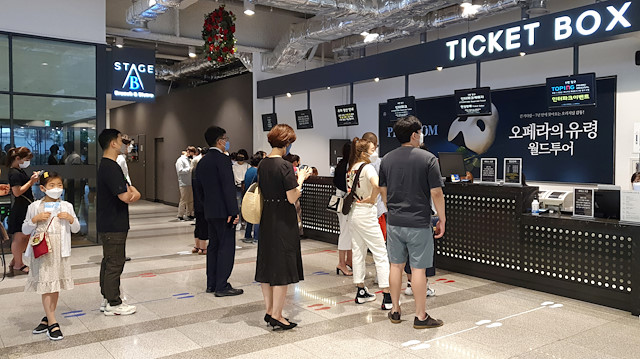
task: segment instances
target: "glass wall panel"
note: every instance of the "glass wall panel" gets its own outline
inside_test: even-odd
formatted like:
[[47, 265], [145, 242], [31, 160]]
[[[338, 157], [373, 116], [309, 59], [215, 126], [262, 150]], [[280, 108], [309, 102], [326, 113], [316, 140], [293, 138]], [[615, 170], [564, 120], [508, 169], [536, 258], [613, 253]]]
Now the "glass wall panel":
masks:
[[5, 146], [9, 144], [10, 140], [10, 101], [10, 96], [6, 95], [0, 94], [0, 166], [4, 165], [2, 150], [3, 150]]
[[13, 40], [13, 67], [14, 91], [17, 92], [88, 97], [96, 97], [96, 46], [20, 37], [15, 36]]
[[8, 37], [6, 36], [0, 35], [0, 91], [9, 91], [9, 52]]

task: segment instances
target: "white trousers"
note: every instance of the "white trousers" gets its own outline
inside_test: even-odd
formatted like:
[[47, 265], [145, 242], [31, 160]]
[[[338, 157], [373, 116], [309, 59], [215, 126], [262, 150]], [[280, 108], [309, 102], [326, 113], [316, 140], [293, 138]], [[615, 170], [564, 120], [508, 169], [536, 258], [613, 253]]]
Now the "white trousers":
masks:
[[372, 205], [355, 203], [349, 215], [348, 222], [352, 239], [353, 265], [353, 275], [354, 283], [364, 283], [366, 270], [365, 265], [365, 260], [368, 248], [371, 252], [375, 263], [378, 279], [378, 284], [380, 288], [389, 288], [389, 276], [390, 266], [386, 247], [383, 235], [377, 217], [377, 207]]
[[[349, 232], [348, 216], [341, 214], [343, 213], [337, 213], [338, 217], [340, 229], [340, 234], [338, 240], [338, 250], [352, 250], [352, 243], [351, 236]], [[336, 189], [336, 195], [343, 197], [345, 196], [345, 192], [341, 191], [340, 189]]]

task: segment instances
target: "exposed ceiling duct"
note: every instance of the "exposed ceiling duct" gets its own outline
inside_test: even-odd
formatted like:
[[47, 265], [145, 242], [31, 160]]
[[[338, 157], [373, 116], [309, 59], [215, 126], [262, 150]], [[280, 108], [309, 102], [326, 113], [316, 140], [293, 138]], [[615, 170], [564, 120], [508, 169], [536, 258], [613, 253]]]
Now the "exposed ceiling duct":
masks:
[[158, 15], [160, 15], [172, 8], [177, 8], [183, 0], [135, 0], [127, 11], [126, 18], [127, 23], [134, 25], [133, 31], [144, 32], [148, 32], [147, 22], [156, 19]]
[[[262, 62], [263, 71], [279, 70], [295, 66], [303, 59], [311, 47], [327, 42], [332, 42], [334, 52], [360, 48], [376, 42], [390, 41], [426, 29], [447, 26], [470, 19], [463, 16], [463, 10], [457, 0], [368, 0], [364, 2], [356, 0], [253, 0], [257, 3], [285, 8], [290, 10], [314, 12], [319, 16], [300, 24], [292, 25], [289, 33], [282, 39], [273, 52], [264, 54]], [[473, 18], [488, 16], [520, 6], [526, 0], [484, 0]], [[373, 32], [380, 27], [384, 29], [374, 41], [365, 43], [365, 37], [359, 35], [364, 32]]]
[[[229, 70], [239, 67], [245, 68], [242, 72], [251, 71], [252, 54], [248, 53], [237, 53], [235, 57], [239, 59], [226, 64], [221, 65], [202, 58], [192, 59], [183, 61], [170, 66], [166, 65], [157, 65], [155, 70], [156, 80], [175, 81], [182, 78], [192, 77], [196, 76], [206, 78], [211, 77], [213, 73], [217, 74], [215, 79], [223, 78], [222, 74], [226, 73], [225, 69]], [[211, 70], [217, 70], [214, 72]]]

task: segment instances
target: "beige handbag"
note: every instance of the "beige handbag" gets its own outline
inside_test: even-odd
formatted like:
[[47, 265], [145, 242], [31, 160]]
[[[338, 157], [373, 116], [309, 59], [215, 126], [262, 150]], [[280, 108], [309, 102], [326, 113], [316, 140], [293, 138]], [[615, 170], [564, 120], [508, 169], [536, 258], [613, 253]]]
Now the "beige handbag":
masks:
[[251, 184], [244, 196], [242, 202], [241, 210], [243, 218], [248, 222], [254, 224], [259, 224], [260, 222], [263, 206], [263, 199], [257, 181], [256, 183]]

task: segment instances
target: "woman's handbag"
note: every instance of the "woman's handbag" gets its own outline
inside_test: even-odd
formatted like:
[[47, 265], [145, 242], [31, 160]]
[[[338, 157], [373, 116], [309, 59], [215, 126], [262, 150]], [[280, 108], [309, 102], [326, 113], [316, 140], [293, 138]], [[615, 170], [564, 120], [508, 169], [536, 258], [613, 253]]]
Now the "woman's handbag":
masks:
[[32, 247], [35, 259], [41, 256], [51, 252], [51, 246], [48, 240], [46, 235], [50, 226], [54, 219], [53, 217], [43, 233], [40, 233], [32, 236], [29, 242]]
[[350, 192], [344, 197], [342, 206], [341, 211], [343, 215], [348, 215], [353, 205], [355, 199], [361, 200], [355, 193], [357, 188], [359, 184], [359, 178], [362, 171], [366, 164], [364, 162], [360, 167], [356, 173], [353, 185]]
[[254, 224], [259, 224], [260, 222], [263, 206], [263, 200], [262, 195], [257, 182], [251, 184], [249, 188], [243, 197], [241, 210], [243, 218], [248, 222]]
[[327, 210], [334, 213], [341, 213], [343, 205], [344, 198], [340, 196], [336, 195], [332, 195], [327, 205]]

